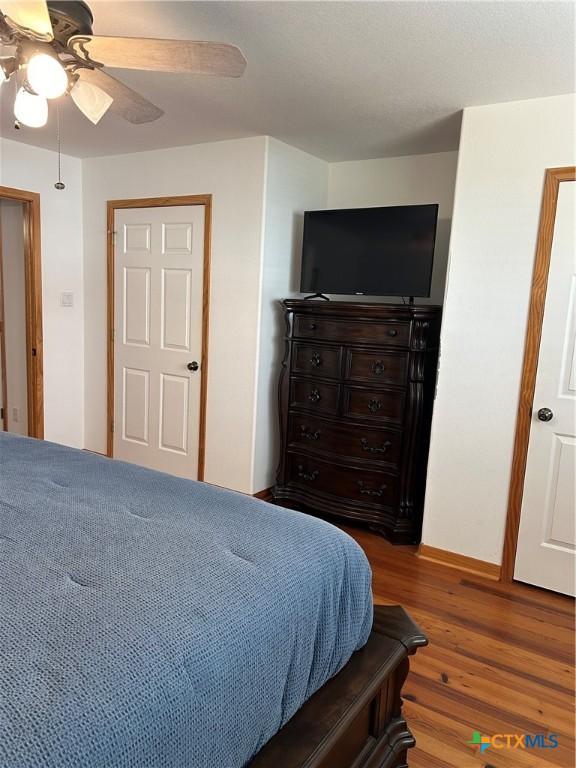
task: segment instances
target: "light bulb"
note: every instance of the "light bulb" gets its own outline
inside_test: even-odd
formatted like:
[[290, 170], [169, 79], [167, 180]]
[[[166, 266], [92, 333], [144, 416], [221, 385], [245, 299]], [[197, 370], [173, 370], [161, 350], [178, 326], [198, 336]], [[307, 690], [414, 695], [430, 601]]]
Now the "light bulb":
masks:
[[48, 105], [45, 98], [31, 93], [24, 88], [20, 88], [17, 94], [14, 105], [14, 114], [17, 120], [28, 127], [41, 127], [46, 124], [48, 116]]
[[66, 91], [68, 84], [68, 77], [66, 71], [57, 59], [50, 55], [42, 53], [33, 56], [29, 61], [27, 67], [27, 79], [30, 86], [38, 95], [48, 99], [56, 98], [62, 96]]

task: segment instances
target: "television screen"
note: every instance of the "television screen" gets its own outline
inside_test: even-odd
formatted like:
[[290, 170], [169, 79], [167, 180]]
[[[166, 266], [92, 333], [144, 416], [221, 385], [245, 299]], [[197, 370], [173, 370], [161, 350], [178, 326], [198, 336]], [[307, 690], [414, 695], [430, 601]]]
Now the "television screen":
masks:
[[437, 204], [317, 211], [306, 212], [304, 218], [303, 254], [300, 292], [353, 295], [406, 296], [429, 297], [430, 291], [438, 208]]

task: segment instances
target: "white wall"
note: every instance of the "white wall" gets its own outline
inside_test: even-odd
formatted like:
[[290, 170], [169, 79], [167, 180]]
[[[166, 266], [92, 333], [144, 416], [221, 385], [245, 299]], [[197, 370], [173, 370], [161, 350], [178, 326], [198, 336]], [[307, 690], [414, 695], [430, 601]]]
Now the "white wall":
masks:
[[5, 340], [6, 374], [7, 391], [3, 407], [6, 408], [8, 431], [23, 435], [28, 435], [27, 396], [26, 320], [25, 246], [24, 237], [24, 217], [23, 204], [16, 201], [0, 199], [0, 231], [1, 239], [2, 281], [1, 285], [3, 305]]
[[527, 313], [545, 168], [576, 165], [575, 130], [576, 96], [564, 96], [465, 109], [464, 113], [458, 167], [447, 286], [442, 333], [442, 353], [432, 432], [423, 536], [426, 544], [499, 564], [501, 560]]
[[261, 249], [266, 137], [244, 139], [116, 156], [88, 159], [83, 162], [84, 254], [86, 295], [85, 316], [86, 340], [85, 370], [86, 390], [86, 448], [103, 453], [106, 448], [106, 200], [155, 196], [202, 194], [213, 194], [210, 330], [205, 480], [249, 493], [252, 487], [252, 464], [260, 287]]
[[[346, 207], [363, 207], [438, 202], [440, 206], [432, 294], [429, 302], [442, 303], [443, 299], [458, 152], [451, 152], [405, 157], [334, 163], [329, 164], [272, 138], [268, 142], [265, 204], [257, 407], [255, 413], [255, 433], [253, 491], [261, 490], [273, 484], [278, 458], [277, 384], [283, 350], [282, 338], [284, 330], [278, 299], [298, 295], [300, 275], [303, 215], [304, 210]], [[368, 297], [370, 301], [401, 301], [397, 298]]]
[[255, 437], [252, 493], [274, 485], [279, 453], [278, 400], [277, 396], [279, 371], [284, 351], [282, 340], [285, 330], [279, 301], [298, 291], [302, 242], [303, 214], [305, 210], [325, 208], [327, 198], [328, 166], [326, 162], [270, 137], [267, 143], [267, 155], [263, 246], [259, 330], [259, 349], [256, 409], [254, 413], [255, 423]]
[[[46, 439], [77, 447], [83, 447], [84, 399], [84, 344], [83, 317], [81, 160], [67, 156], [62, 157], [63, 179], [66, 189], [58, 192], [54, 187], [57, 177], [57, 156], [54, 152], [2, 138], [0, 142], [0, 185], [37, 192], [41, 198], [41, 231], [43, 326], [44, 352], [44, 410]], [[59, 301], [61, 291], [73, 291], [75, 305], [71, 308], [61, 307]]]
[[[458, 153], [453, 151], [440, 153], [357, 161], [349, 161], [330, 164], [328, 195], [328, 208], [344, 208], [439, 203], [439, 211], [431, 294], [430, 299], [418, 299], [418, 303], [442, 304], [444, 296], [444, 290]], [[400, 302], [400, 297], [381, 298], [377, 297], [367, 297], [361, 300]], [[359, 297], [348, 297], [354, 301]]]

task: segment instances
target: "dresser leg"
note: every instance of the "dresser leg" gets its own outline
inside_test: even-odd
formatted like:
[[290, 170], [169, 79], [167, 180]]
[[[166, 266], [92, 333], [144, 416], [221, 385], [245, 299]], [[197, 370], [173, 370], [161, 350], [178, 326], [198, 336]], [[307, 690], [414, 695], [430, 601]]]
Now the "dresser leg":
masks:
[[401, 532], [394, 531], [389, 528], [375, 524], [369, 524], [369, 529], [381, 535], [389, 541], [389, 543], [403, 545], [416, 544], [420, 543], [420, 536], [418, 536], [413, 532]]

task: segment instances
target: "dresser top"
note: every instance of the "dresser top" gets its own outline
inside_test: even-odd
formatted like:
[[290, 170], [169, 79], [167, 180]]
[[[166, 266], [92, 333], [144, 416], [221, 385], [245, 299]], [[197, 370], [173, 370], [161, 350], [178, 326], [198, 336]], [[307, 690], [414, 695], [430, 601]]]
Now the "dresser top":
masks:
[[438, 305], [410, 305], [406, 304], [354, 302], [294, 299], [285, 299], [281, 303], [285, 310], [302, 314], [349, 317], [360, 314], [364, 317], [383, 318], [403, 318], [407, 319], [416, 318], [436, 317], [442, 314], [442, 307]]

